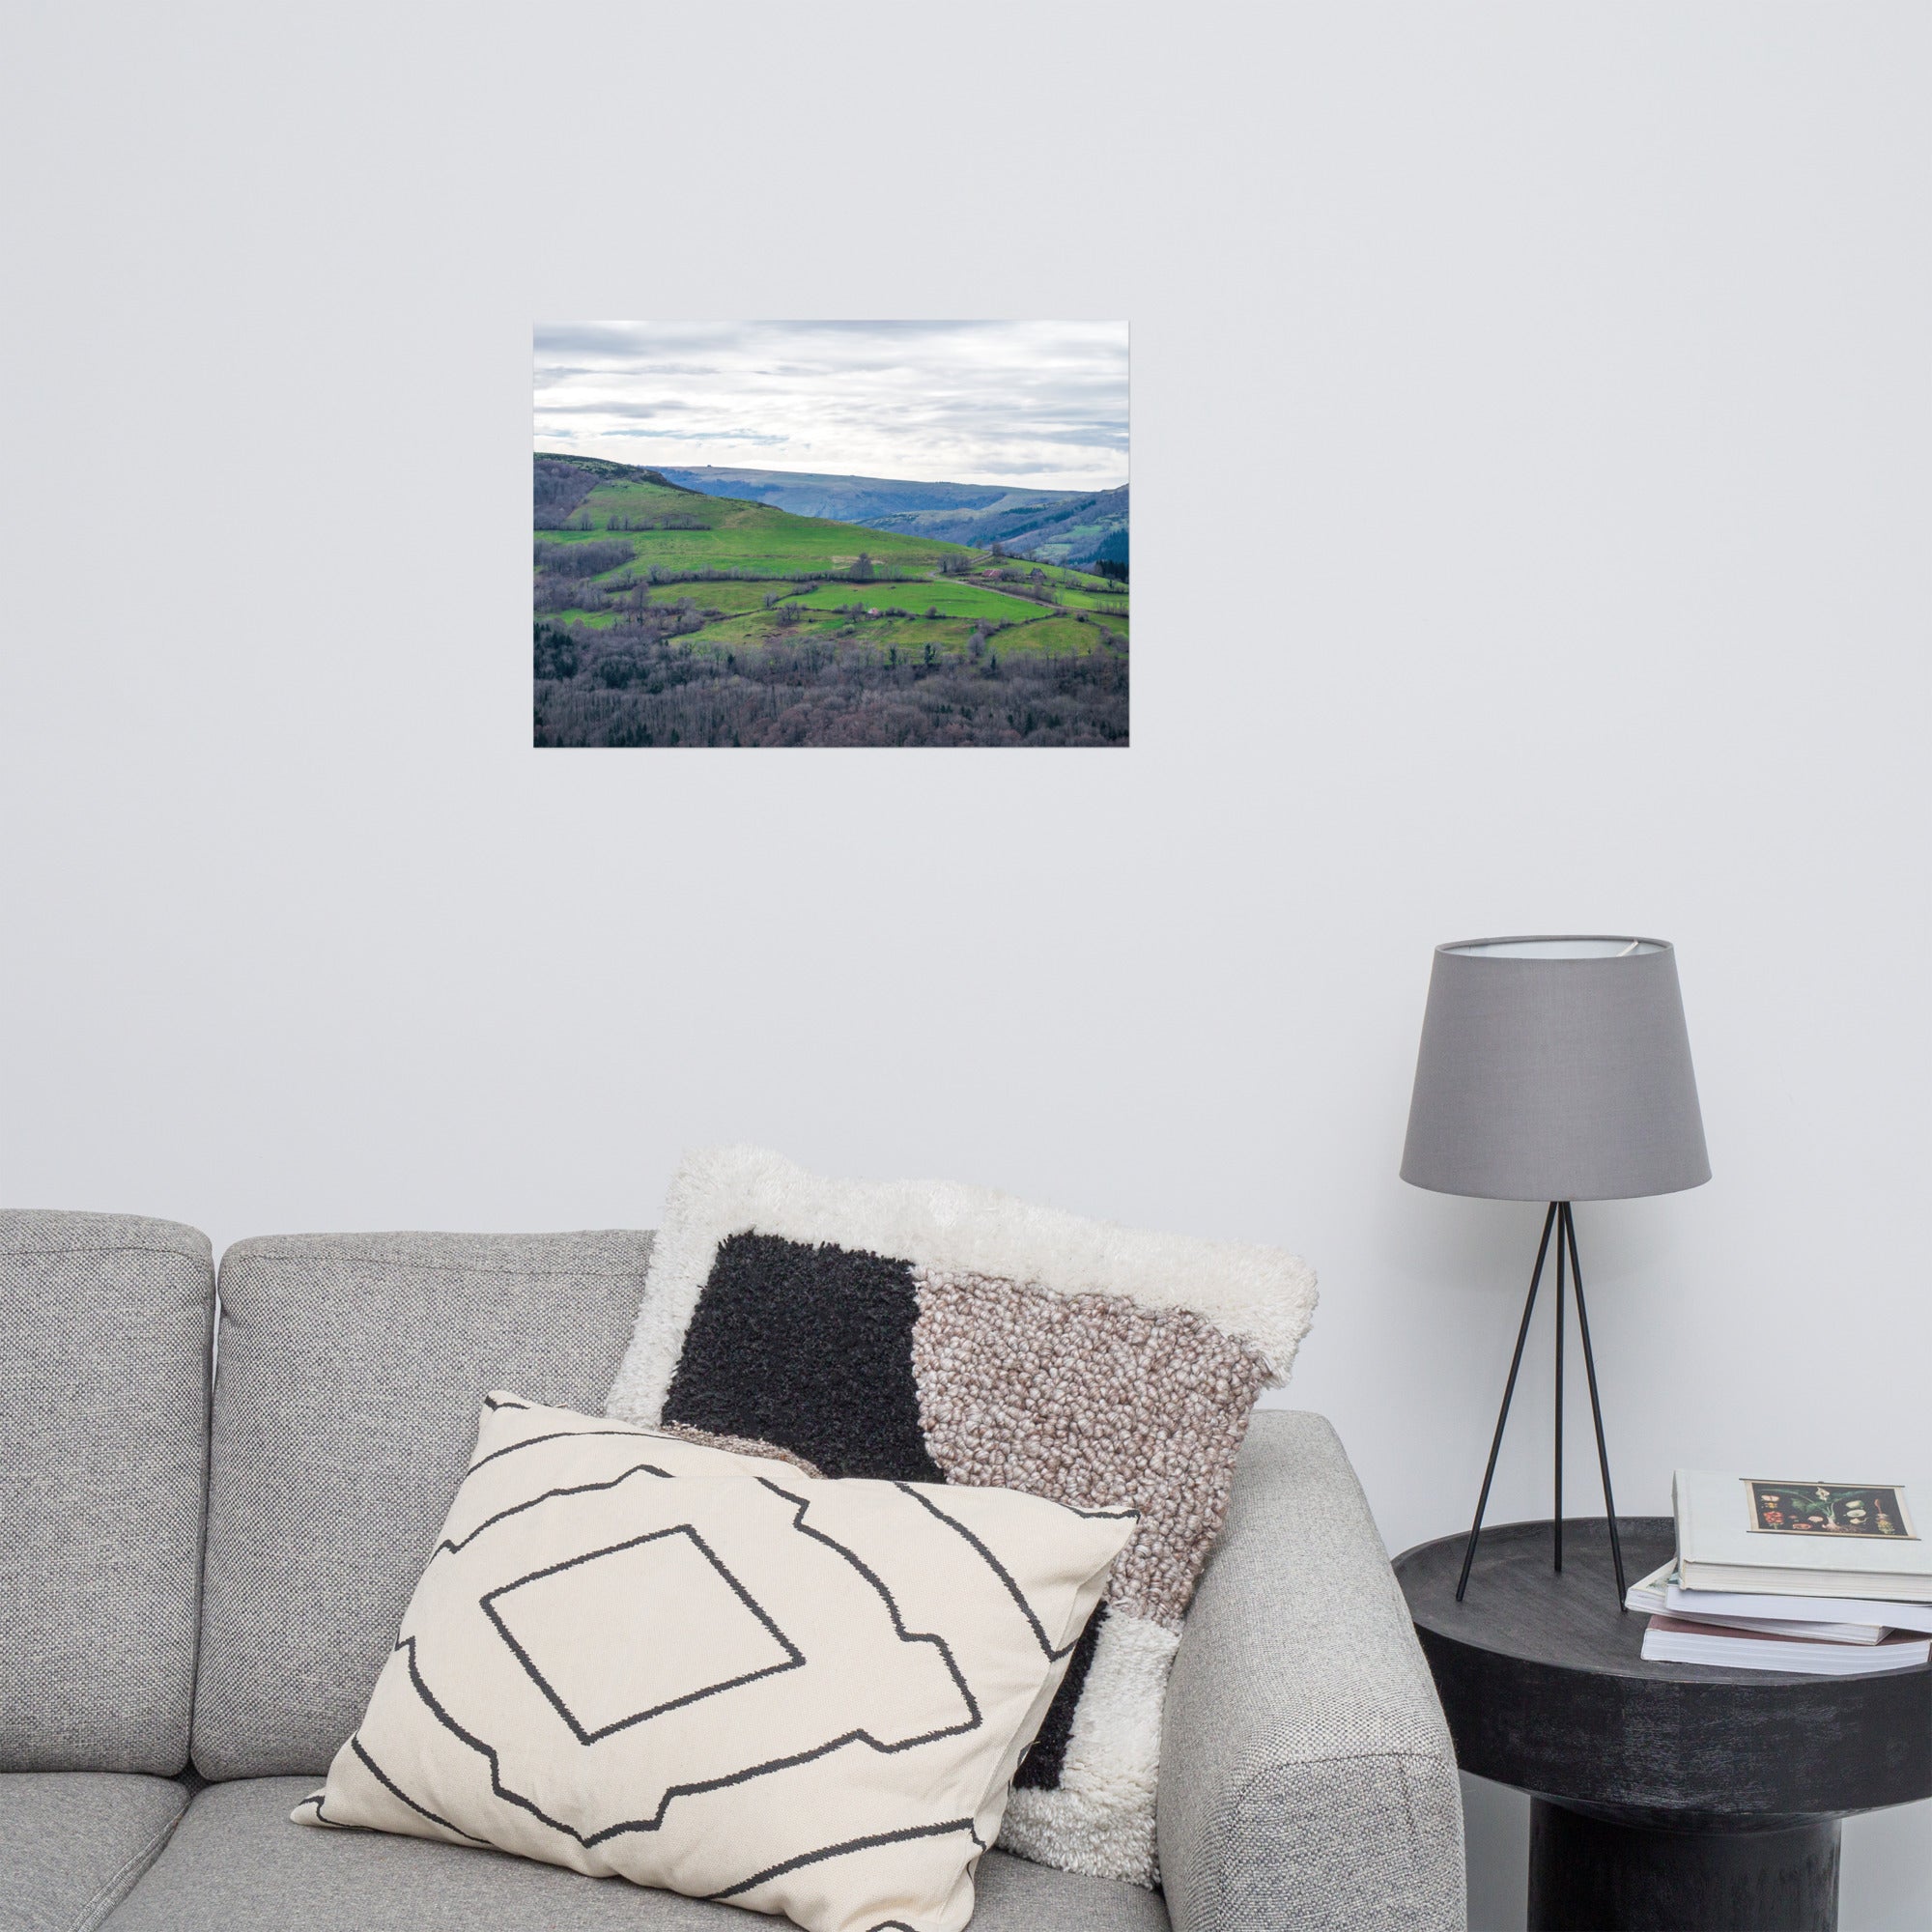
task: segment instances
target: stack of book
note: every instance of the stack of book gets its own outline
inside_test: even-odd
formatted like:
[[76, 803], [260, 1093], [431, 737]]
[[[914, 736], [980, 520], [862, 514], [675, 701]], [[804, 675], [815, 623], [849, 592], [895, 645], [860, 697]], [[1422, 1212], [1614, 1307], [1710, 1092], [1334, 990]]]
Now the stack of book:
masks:
[[1932, 1555], [1916, 1532], [1908, 1498], [1912, 1486], [1758, 1479], [1702, 1471], [1678, 1471], [1673, 1486], [1678, 1548], [1671, 1560], [1629, 1588], [1628, 1607], [1651, 1613], [1640, 1653], [1645, 1659], [1813, 1674], [1852, 1674], [1925, 1666], [1932, 1656]]

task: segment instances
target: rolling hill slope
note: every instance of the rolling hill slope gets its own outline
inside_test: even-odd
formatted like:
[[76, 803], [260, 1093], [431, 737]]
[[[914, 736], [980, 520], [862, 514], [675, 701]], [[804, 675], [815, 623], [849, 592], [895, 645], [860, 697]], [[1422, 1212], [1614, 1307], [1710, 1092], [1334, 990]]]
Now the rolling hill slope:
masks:
[[922, 536], [878, 532], [822, 519], [801, 517], [766, 504], [699, 494], [669, 480], [663, 472], [592, 459], [537, 455], [534, 461], [537, 533], [560, 542], [588, 531], [636, 537], [630, 548], [638, 561], [674, 571], [753, 570], [779, 576], [789, 570], [828, 572], [852, 566], [863, 550], [881, 569], [923, 574], [949, 559], [965, 560], [961, 546]]
[[[830, 611], [843, 602], [1009, 623], [1036, 620], [1056, 605], [1099, 612], [1125, 631], [1125, 592], [1077, 569], [1013, 563], [934, 536], [794, 514], [765, 503], [696, 493], [658, 470], [599, 460], [539, 453], [532, 459], [538, 612], [583, 611], [591, 620], [613, 609], [611, 598], [640, 592], [652, 603], [695, 598], [700, 607], [737, 617], [764, 605], [767, 592], [798, 596], [806, 611]], [[677, 586], [705, 583], [702, 596]]]

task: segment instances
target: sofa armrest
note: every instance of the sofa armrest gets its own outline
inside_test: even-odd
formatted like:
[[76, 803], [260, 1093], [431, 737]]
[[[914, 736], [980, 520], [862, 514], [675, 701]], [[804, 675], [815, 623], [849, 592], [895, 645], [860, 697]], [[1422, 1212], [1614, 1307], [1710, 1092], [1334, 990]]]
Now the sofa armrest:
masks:
[[1174, 1665], [1165, 1713], [1158, 1788], [1158, 1851], [1175, 1932], [1358, 1932], [1362, 1926], [1441, 1932], [1466, 1921], [1461, 1797], [1454, 1753], [1433, 1681], [1360, 1487], [1331, 1425], [1314, 1413], [1262, 1409], [1255, 1414], [1236, 1472], [1226, 1528], [1194, 1599]]

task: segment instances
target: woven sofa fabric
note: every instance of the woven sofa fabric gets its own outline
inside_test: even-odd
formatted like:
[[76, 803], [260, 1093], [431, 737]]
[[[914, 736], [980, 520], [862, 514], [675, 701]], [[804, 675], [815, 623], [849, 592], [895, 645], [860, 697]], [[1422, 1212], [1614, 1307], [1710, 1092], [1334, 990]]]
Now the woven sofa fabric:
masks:
[[1225, 1533], [1202, 1578], [1170, 1680], [1158, 1803], [1160, 1854], [1167, 1900], [1178, 1932], [1248, 1932], [1280, 1925], [1314, 1932], [1354, 1932], [1368, 1924], [1397, 1932], [1463, 1932], [1465, 1905], [1461, 1802], [1454, 1753], [1434, 1684], [1359, 1485], [1332, 1427], [1316, 1414], [1264, 1409], [1256, 1415], [1240, 1459]]
[[482, 1396], [502, 1385], [569, 1408], [596, 1408], [625, 1345], [644, 1280], [651, 1236], [620, 1231], [555, 1235], [400, 1235], [285, 1236], [241, 1242], [222, 1257], [220, 1357], [214, 1403], [202, 1652], [194, 1717], [194, 1763], [208, 1777], [322, 1773], [359, 1719], [469, 1455]]
[[1283, 1252], [1120, 1229], [957, 1184], [831, 1182], [761, 1150], [713, 1149], [686, 1160], [670, 1191], [636, 1331], [607, 1406], [611, 1415], [775, 1443], [832, 1474], [1010, 1487], [1078, 1507], [1131, 1500], [1142, 1520], [1092, 1633], [1018, 1776], [1000, 1843], [1035, 1859], [1092, 1875], [1155, 1883], [1154, 1804], [1163, 1689], [1196, 1577], [1218, 1530], [1240, 1440], [1259, 1390], [1285, 1378], [1313, 1311], [1316, 1284], [1306, 1264]]
[[[275, 1778], [213, 1785], [199, 1794], [160, 1857], [109, 1922], [110, 1932], [746, 1932], [770, 1923], [729, 1904], [711, 1904], [484, 1850], [376, 1833], [302, 1831], [288, 1824], [288, 1812], [314, 1787], [308, 1779]], [[980, 1858], [971, 1932], [1168, 1932], [1159, 1896], [1126, 1885], [1070, 1876], [995, 1853]]]
[[204, 1513], [213, 1272], [208, 1237], [178, 1223], [129, 1216], [25, 1211], [0, 1213], [0, 1429], [7, 1445], [0, 1475], [0, 1770], [97, 1770], [173, 1775], [186, 1764]]
[[169, 1779], [136, 1775], [82, 1773], [0, 1773], [0, 1925], [8, 1932], [93, 1932], [132, 1887], [164, 1843], [189, 1802], [184, 1785]]
[[1011, 1777], [1137, 1519], [1131, 1509], [1077, 1510], [1010, 1490], [807, 1478], [781, 1463], [498, 1394], [486, 1398], [473, 1461], [429, 1559], [362, 1722], [294, 1819], [317, 1827], [357, 1827], [476, 1844], [787, 1917], [810, 1932], [960, 1932], [973, 1911], [972, 1865], [997, 1833]]

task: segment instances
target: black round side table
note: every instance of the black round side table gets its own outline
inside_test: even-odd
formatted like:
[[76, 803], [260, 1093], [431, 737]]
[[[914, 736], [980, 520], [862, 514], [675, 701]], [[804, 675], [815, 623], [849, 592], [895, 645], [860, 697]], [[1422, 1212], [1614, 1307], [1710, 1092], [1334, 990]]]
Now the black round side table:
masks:
[[[1638, 1656], [1646, 1617], [1618, 1611], [1605, 1520], [1565, 1520], [1563, 1572], [1552, 1571], [1549, 1522], [1512, 1523], [1483, 1530], [1463, 1603], [1454, 1600], [1465, 1537], [1449, 1537], [1410, 1548], [1394, 1563], [1464, 1770], [1533, 1794], [1527, 1923], [1538, 1932], [1832, 1932], [1836, 1923], [1840, 1820], [1846, 1814], [1932, 1797], [1932, 1667], [1828, 1678], [1649, 1662]], [[1675, 1535], [1670, 1519], [1618, 1518], [1628, 1577], [1640, 1577], [1671, 1555]]]

